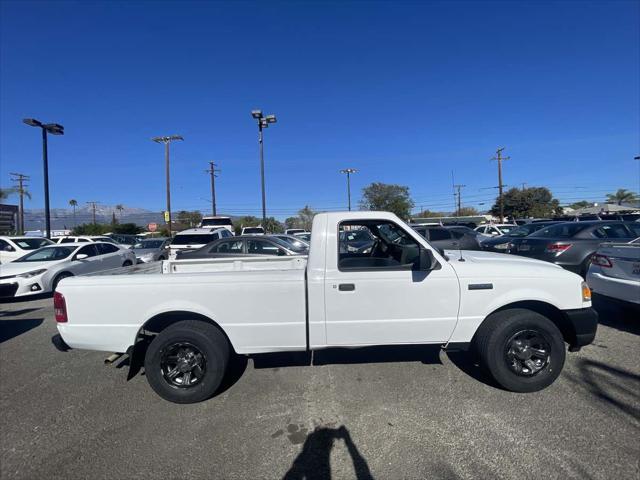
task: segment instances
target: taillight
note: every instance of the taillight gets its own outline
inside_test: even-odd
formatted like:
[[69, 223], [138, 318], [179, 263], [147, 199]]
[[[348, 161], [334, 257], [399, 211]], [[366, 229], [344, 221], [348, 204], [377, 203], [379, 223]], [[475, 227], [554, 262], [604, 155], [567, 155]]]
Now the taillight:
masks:
[[605, 268], [610, 268], [613, 266], [610, 260], [607, 256], [599, 254], [594, 254], [591, 258], [591, 263]]
[[54, 310], [55, 318], [56, 322], [60, 323], [64, 323], [68, 321], [67, 315], [66, 304], [64, 296], [58, 292], [54, 292]]
[[554, 243], [547, 245], [547, 246], [545, 250], [546, 253], [560, 253], [564, 252], [569, 249], [572, 245], [573, 244], [567, 243]]

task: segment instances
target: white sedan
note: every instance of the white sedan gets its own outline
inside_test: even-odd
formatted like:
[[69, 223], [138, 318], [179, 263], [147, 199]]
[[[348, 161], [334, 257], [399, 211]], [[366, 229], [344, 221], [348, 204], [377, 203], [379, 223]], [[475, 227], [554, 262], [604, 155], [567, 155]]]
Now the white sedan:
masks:
[[94, 242], [92, 243], [81, 243], [49, 245], [32, 252], [10, 263], [0, 265], [0, 297], [17, 297], [52, 292], [63, 278], [91, 273], [135, 264], [136, 260], [134, 251], [119, 248], [115, 245], [104, 242]]
[[617, 300], [640, 306], [640, 238], [628, 243], [602, 243], [592, 257], [586, 280], [593, 292]]
[[20, 237], [0, 236], [0, 263], [7, 263], [15, 260], [25, 255], [30, 252], [42, 247], [54, 243], [47, 239], [42, 237]]

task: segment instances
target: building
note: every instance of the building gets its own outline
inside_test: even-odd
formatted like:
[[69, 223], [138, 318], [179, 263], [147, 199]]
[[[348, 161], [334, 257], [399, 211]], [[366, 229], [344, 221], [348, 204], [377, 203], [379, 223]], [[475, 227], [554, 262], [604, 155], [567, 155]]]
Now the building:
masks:
[[16, 205], [0, 204], [0, 233], [5, 234], [15, 233], [17, 230], [18, 212], [18, 208]]

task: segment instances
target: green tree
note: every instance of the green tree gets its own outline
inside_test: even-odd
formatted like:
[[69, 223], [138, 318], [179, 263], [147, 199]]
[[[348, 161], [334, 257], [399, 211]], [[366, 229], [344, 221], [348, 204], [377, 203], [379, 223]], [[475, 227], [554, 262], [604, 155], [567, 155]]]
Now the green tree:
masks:
[[234, 227], [235, 229], [236, 235], [240, 235], [241, 231], [243, 227], [247, 227], [260, 226], [261, 220], [254, 216], [242, 216], [237, 219], [234, 223]]
[[182, 226], [191, 228], [194, 227], [200, 223], [202, 219], [202, 214], [198, 211], [188, 211], [182, 210], [177, 213], [176, 222], [182, 225]]
[[101, 235], [106, 233], [112, 230], [111, 225], [96, 224], [90, 223], [76, 225], [72, 230], [72, 235]]
[[117, 204], [115, 207], [115, 209], [119, 211], [119, 215], [121, 219], [122, 217], [122, 212], [124, 211], [125, 207], [121, 204]]
[[263, 227], [267, 233], [282, 233], [283, 229], [283, 224], [277, 220], [273, 217], [268, 217], [265, 222], [261, 222]]
[[[504, 210], [505, 216], [516, 218], [536, 217], [538, 218], [561, 214], [562, 210], [557, 199], [554, 199], [550, 190], [544, 187], [533, 187], [524, 189], [511, 188], [503, 194]], [[490, 212], [493, 216], [498, 216], [500, 212], [498, 197]]]
[[451, 216], [450, 212], [434, 211], [432, 211], [428, 209], [423, 209], [423, 210], [416, 214], [412, 215], [412, 218], [433, 218]]
[[398, 185], [375, 182], [362, 189], [362, 198], [360, 201], [360, 206], [362, 210], [385, 211], [393, 212], [401, 218], [405, 219], [409, 217], [411, 209], [415, 206], [410, 196], [409, 187]]
[[295, 217], [290, 217], [286, 218], [284, 222], [285, 228], [289, 229], [298, 228], [302, 228], [300, 225], [300, 218], [297, 216], [293, 216]]
[[113, 227], [113, 233], [135, 235], [143, 232], [145, 229], [139, 226], [134, 223], [125, 223], [123, 224], [118, 224]]
[[460, 216], [475, 216], [479, 215], [479, 213], [477, 209], [473, 207], [462, 207], [458, 210], [457, 215]]
[[583, 208], [590, 207], [594, 204], [585, 200], [581, 201], [575, 202], [569, 205], [569, 208], [575, 209], [579, 209]]
[[76, 225], [76, 209], [78, 205], [78, 204], [77, 200], [73, 199], [70, 199], [68, 203], [72, 208], [73, 210], [73, 220], [74, 228]]
[[638, 201], [639, 199], [638, 195], [634, 192], [624, 189], [618, 189], [615, 193], [606, 195], [607, 201], [610, 202], [617, 203], [618, 205], [622, 205], [622, 203], [629, 203]]

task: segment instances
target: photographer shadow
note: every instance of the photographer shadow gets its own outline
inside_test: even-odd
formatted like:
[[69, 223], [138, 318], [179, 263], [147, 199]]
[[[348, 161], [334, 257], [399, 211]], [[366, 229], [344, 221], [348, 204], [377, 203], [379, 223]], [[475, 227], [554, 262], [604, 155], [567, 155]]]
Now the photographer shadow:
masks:
[[373, 480], [372, 476], [367, 463], [358, 450], [345, 426], [341, 426], [337, 428], [330, 428], [324, 427], [316, 428], [305, 440], [302, 450], [293, 463], [288, 472], [284, 475], [283, 480], [312, 480], [331, 479], [330, 453], [336, 440], [343, 440], [351, 458], [355, 472], [355, 478], [359, 480]]

